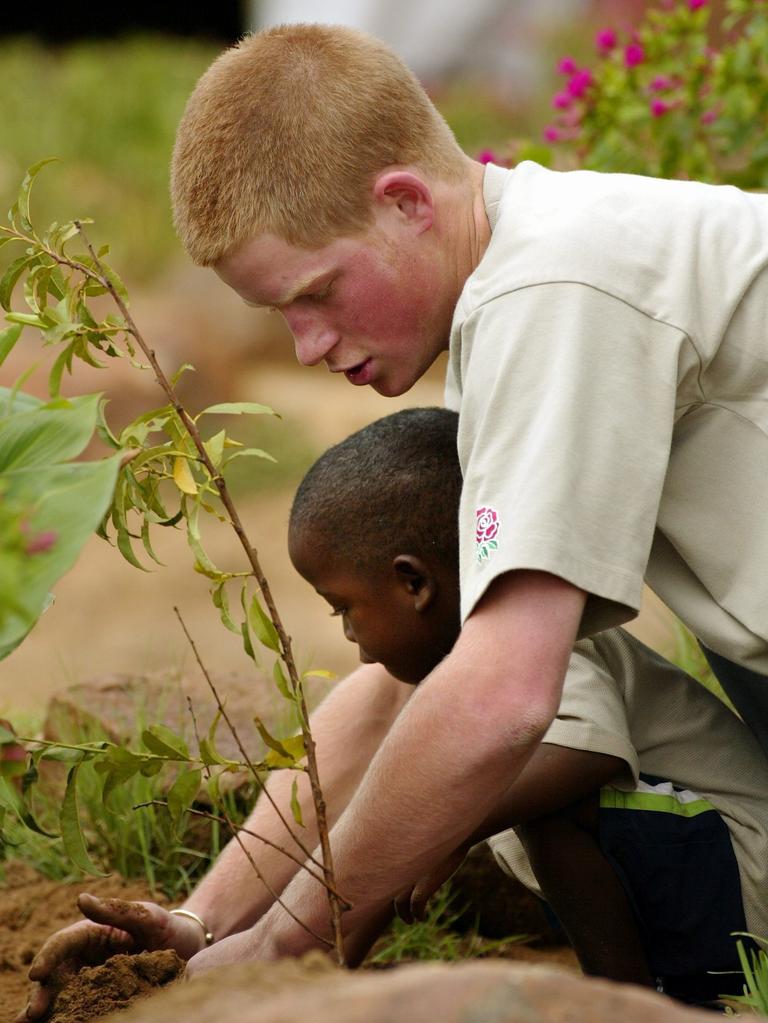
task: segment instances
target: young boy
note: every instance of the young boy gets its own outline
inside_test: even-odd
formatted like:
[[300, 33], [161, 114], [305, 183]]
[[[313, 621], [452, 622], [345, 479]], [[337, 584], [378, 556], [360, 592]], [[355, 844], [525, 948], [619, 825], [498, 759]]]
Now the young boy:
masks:
[[[707, 971], [738, 970], [733, 931], [768, 934], [768, 808], [763, 797], [768, 781], [768, 765], [750, 731], [712, 694], [622, 630], [615, 628], [576, 645], [567, 672], [560, 709], [541, 746], [468, 842], [416, 890], [433, 889], [451, 871], [471, 843], [487, 838], [500, 865], [549, 900], [569, 935], [585, 972], [662, 987], [685, 1001], [704, 1002], [738, 986], [733, 977], [707, 976]], [[309, 471], [295, 495], [288, 541], [293, 564], [341, 618], [346, 637], [359, 645], [362, 662], [378, 661], [403, 682], [419, 683], [450, 650], [458, 634], [458, 507], [462, 480], [455, 444], [458, 417], [445, 409], [411, 409], [376, 421], [326, 452]], [[492, 523], [485, 524], [484, 541], [492, 542]]]

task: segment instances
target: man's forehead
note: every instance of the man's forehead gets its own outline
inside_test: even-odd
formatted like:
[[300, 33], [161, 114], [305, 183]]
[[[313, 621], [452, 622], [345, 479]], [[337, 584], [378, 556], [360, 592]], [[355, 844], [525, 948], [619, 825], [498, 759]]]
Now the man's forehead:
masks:
[[335, 265], [334, 256], [328, 249], [311, 250], [301, 249], [270, 234], [252, 239], [224, 257], [216, 264], [215, 269], [222, 280], [240, 294], [249, 304], [264, 306], [286, 305], [331, 273]]

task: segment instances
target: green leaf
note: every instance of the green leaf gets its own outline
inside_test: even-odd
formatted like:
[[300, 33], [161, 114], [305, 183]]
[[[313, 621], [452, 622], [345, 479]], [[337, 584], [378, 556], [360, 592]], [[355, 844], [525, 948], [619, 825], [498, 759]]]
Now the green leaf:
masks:
[[162, 724], [155, 724], [148, 727], [142, 734], [141, 739], [148, 750], [154, 754], [172, 759], [185, 761], [189, 760], [189, 752], [186, 742], [169, 728]]
[[226, 431], [222, 430], [203, 443], [204, 447], [214, 468], [218, 468], [222, 461], [226, 436]]
[[182, 508], [186, 511], [187, 535], [188, 544], [195, 557], [195, 570], [204, 575], [216, 581], [221, 579], [222, 574], [208, 556], [202, 544], [198, 520], [199, 516], [199, 503], [191, 502], [184, 498]]
[[191, 806], [199, 791], [202, 778], [202, 772], [199, 768], [180, 772], [168, 792], [167, 799], [168, 808], [174, 828], [178, 829], [182, 817]]
[[57, 157], [50, 157], [41, 160], [30, 166], [22, 182], [16, 206], [25, 230], [31, 230], [29, 206], [30, 200], [30, 195], [33, 183], [37, 175], [44, 166], [57, 161]]
[[[13, 413], [0, 419], [0, 473], [6, 473], [16, 468], [44, 467], [76, 457], [81, 454], [93, 436], [101, 394], [92, 394], [61, 401], [53, 401], [21, 413]], [[8, 393], [3, 387], [0, 391]]]
[[278, 634], [274, 625], [262, 608], [257, 596], [254, 596], [248, 609], [247, 614], [250, 627], [261, 644], [276, 653], [280, 654], [280, 643]]
[[295, 821], [300, 827], [304, 827], [300, 802], [298, 798], [298, 778], [294, 778], [292, 785], [290, 805], [292, 814]]
[[303, 673], [302, 678], [306, 679], [307, 678], [316, 677], [329, 680], [333, 680], [337, 677], [336, 674], [325, 669], [312, 669]]
[[23, 325], [19, 324], [13, 324], [0, 332], [0, 367], [14, 347], [23, 329]]
[[29, 830], [47, 837], [57, 837], [52, 833], [44, 830], [37, 822], [13, 783], [0, 774], [0, 804], [13, 812]]
[[88, 854], [80, 825], [77, 786], [78, 773], [81, 765], [75, 765], [68, 774], [66, 789], [59, 817], [61, 836], [64, 849], [70, 860], [85, 873], [95, 876], [107, 876], [94, 865]]
[[292, 767], [306, 755], [304, 740], [301, 734], [281, 740], [272, 736], [261, 719], [255, 717], [254, 722], [265, 744], [269, 747], [269, 751], [264, 759], [264, 763], [269, 767], [276, 768], [283, 768]]
[[277, 461], [272, 455], [262, 449], [254, 448], [241, 448], [227, 458], [227, 464], [239, 457], [256, 457], [276, 463]]
[[226, 579], [212, 589], [211, 593], [213, 604], [219, 611], [222, 622], [227, 629], [237, 635], [241, 635], [241, 630], [234, 621], [231, 616], [226, 588]]
[[133, 550], [131, 542], [131, 536], [128, 531], [122, 524], [118, 524], [116, 528], [116, 541], [118, 549], [126, 561], [134, 567], [145, 572], [149, 570], [140, 563]]
[[208, 732], [207, 737], [200, 740], [200, 756], [206, 766], [218, 765], [230, 768], [239, 766], [236, 761], [229, 760], [221, 755], [217, 750], [215, 739], [218, 727], [222, 717], [222, 712], [218, 709]]
[[110, 748], [103, 758], [97, 761], [94, 766], [96, 772], [104, 775], [102, 798], [106, 804], [115, 789], [129, 780], [140, 771], [143, 763], [142, 758], [124, 748], [115, 746]]
[[265, 414], [280, 417], [273, 409], [267, 406], [253, 402], [230, 402], [216, 404], [205, 409], [200, 412], [198, 417], [207, 414]]
[[195, 367], [189, 363], [183, 363], [173, 374], [170, 379], [171, 386], [174, 387], [183, 374], [188, 371], [195, 372]]
[[25, 253], [11, 262], [0, 280], [0, 304], [5, 311], [10, 311], [12, 293], [18, 280], [25, 269], [38, 263], [41, 257], [36, 253]]
[[273, 670], [273, 679], [277, 688], [283, 697], [288, 700], [294, 700], [294, 695], [290, 688], [288, 680], [285, 675], [281, 662], [277, 660], [274, 665]]

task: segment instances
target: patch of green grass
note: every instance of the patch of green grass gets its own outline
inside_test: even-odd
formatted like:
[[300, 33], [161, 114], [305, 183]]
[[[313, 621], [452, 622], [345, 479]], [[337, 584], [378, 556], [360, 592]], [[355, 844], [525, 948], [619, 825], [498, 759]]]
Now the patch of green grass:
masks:
[[149, 280], [180, 249], [173, 230], [168, 195], [168, 167], [177, 123], [192, 87], [217, 52], [215, 46], [185, 39], [144, 36], [110, 41], [89, 41], [52, 49], [28, 37], [0, 41], [0, 66], [3, 72], [4, 95], [2, 140], [0, 144], [0, 200], [6, 209], [12, 203], [27, 167], [45, 157], [60, 156], [62, 163], [47, 170], [35, 190], [36, 220], [39, 224], [91, 216], [96, 222], [89, 232], [95, 244], [111, 243], [114, 263], [131, 281]]
[[456, 906], [456, 897], [451, 891], [450, 884], [445, 884], [430, 900], [424, 920], [408, 924], [396, 918], [382, 937], [376, 943], [366, 959], [366, 965], [392, 965], [405, 962], [438, 960], [451, 961], [500, 955], [512, 945], [524, 943], [528, 936], [522, 935], [491, 940], [480, 936], [474, 928], [460, 932], [453, 927], [464, 913], [464, 907]]
[[[80, 823], [92, 861], [104, 874], [115, 873], [126, 879], [144, 879], [153, 893], [161, 892], [174, 901], [188, 894], [230, 838], [227, 826], [186, 813], [175, 829], [169, 814], [162, 806], [141, 806], [154, 800], [163, 800], [173, 779], [169, 770], [152, 776], [138, 774], [113, 790], [106, 802], [103, 797], [103, 777], [95, 769], [95, 762], [81, 764], [78, 791]], [[21, 859], [47, 877], [62, 881], [77, 879], [82, 876], [66, 854], [60, 837], [50, 838], [31, 831], [14, 820], [3, 821], [2, 844], [0, 848], [0, 878], [3, 859]], [[35, 788], [34, 817], [46, 832], [56, 833], [66, 771], [65, 766], [44, 760], [41, 765], [41, 779]], [[222, 802], [227, 815], [235, 825], [243, 823], [255, 799], [255, 785], [246, 784], [237, 791], [222, 794]], [[97, 741], [107, 737], [103, 730], [90, 725], [79, 727], [77, 734], [62, 736], [61, 740], [76, 743]], [[143, 726], [141, 716], [137, 714], [136, 733], [126, 745], [137, 749]]]

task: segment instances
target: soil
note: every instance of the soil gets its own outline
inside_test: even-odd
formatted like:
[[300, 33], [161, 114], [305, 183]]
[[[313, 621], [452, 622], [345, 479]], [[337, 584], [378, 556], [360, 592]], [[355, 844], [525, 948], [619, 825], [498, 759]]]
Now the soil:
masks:
[[[145, 885], [138, 882], [126, 882], [115, 876], [85, 880], [69, 884], [44, 879], [23, 863], [11, 862], [5, 868], [6, 880], [0, 887], [0, 1023], [12, 1023], [25, 1004], [28, 989], [27, 970], [37, 950], [54, 931], [81, 918], [76, 906], [77, 895], [85, 889], [103, 898], [146, 900], [154, 898]], [[115, 955], [104, 966], [84, 968], [74, 977], [70, 974], [58, 976], [56, 984], [58, 992], [50, 1023], [89, 1023], [121, 1009], [178, 979], [183, 973], [184, 964], [172, 951], [162, 951], [131, 956]], [[506, 945], [503, 954], [507, 959], [578, 969], [571, 948], [555, 944], [537, 947], [521, 945]], [[308, 962], [305, 969], [315, 973], [318, 967]]]
[[100, 1019], [133, 1003], [180, 979], [186, 965], [173, 950], [160, 950], [132, 955], [117, 954], [101, 966], [83, 968], [63, 985], [55, 1001], [50, 1023], [84, 1023]]
[[[76, 906], [77, 894], [86, 890], [101, 897], [115, 897], [131, 900], [147, 900], [153, 898], [146, 885], [136, 882], [126, 882], [117, 877], [93, 878], [70, 884], [45, 879], [23, 863], [14, 862], [5, 865], [5, 881], [0, 888], [0, 1023], [11, 1023], [25, 1003], [28, 988], [27, 971], [34, 956], [47, 937], [60, 928], [81, 918]], [[84, 1021], [99, 1017], [83, 1014], [56, 1016], [58, 1023], [74, 1023], [75, 1019]], [[117, 1007], [117, 1003], [103, 1008], [98, 1015]]]

